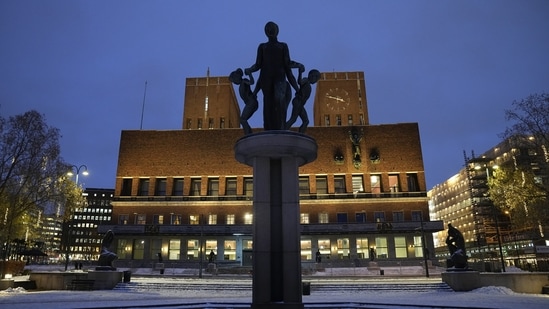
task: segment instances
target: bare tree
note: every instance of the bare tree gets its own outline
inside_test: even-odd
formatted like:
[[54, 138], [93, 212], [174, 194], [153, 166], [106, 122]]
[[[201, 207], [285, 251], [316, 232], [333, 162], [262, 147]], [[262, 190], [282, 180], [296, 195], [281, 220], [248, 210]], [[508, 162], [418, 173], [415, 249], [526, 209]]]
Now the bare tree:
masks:
[[494, 174], [488, 181], [490, 198], [497, 207], [512, 218], [512, 223], [515, 230], [519, 230], [526, 229], [537, 226], [541, 218], [547, 218], [548, 210], [544, 205], [546, 201], [546, 191], [536, 180], [534, 173], [530, 170], [525, 169], [521, 167], [516, 168], [510, 165], [494, 170]]
[[2, 244], [2, 257], [5, 261], [8, 257], [10, 239], [19, 238], [24, 238], [22, 234], [24, 224], [28, 224], [25, 219], [44, 210], [47, 206], [60, 200], [65, 193], [62, 186], [64, 176], [71, 167], [61, 159], [59, 141], [60, 135], [58, 129], [51, 127], [46, 124], [44, 116], [36, 111], [29, 111], [23, 114], [11, 117], [7, 120], [0, 117], [0, 240]]
[[[490, 182], [490, 196], [495, 204], [511, 215], [514, 228], [537, 230], [538, 236], [543, 237], [549, 221], [549, 94], [544, 93], [540, 94], [533, 94], [521, 100], [512, 102], [513, 109], [505, 110], [506, 119], [512, 122], [502, 135], [502, 137], [509, 140], [514, 148], [520, 151], [528, 151], [532, 158], [539, 157], [536, 162], [519, 162], [513, 154], [513, 162], [495, 173], [495, 177]], [[531, 166], [537, 166], [534, 171]]]
[[525, 136], [529, 137], [528, 141], [534, 146], [539, 147], [544, 153], [545, 162], [549, 162], [549, 93], [543, 93], [541, 94], [533, 94], [524, 99], [512, 103], [513, 109], [505, 110], [506, 120], [511, 121], [512, 125], [503, 133], [503, 138], [511, 138], [515, 136]]

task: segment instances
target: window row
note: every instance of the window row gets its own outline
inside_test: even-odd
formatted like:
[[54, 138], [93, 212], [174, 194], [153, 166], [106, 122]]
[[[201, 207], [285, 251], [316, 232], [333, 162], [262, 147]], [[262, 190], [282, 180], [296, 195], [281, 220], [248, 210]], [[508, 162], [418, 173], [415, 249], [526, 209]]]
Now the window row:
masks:
[[[329, 127], [330, 126], [342, 126], [343, 124], [342, 115], [340, 114], [331, 115], [329, 114], [325, 114], [323, 118], [324, 120], [323, 126]], [[353, 121], [353, 115], [351, 114], [347, 114], [347, 121], [346, 126], [351, 126], [355, 125]], [[359, 125], [365, 125], [365, 121], [363, 113], [359, 114]], [[332, 118], [333, 116], [333, 120], [332, 122]]]
[[[206, 128], [211, 129], [219, 128], [221, 129], [225, 128], [226, 124], [226, 120], [225, 117], [220, 117], [217, 124], [216, 123], [216, 119], [212, 118], [208, 118], [207, 121], [207, 127], [205, 127], [206, 124], [203, 118], [196, 118], [194, 123], [192, 118], [187, 118], [186, 121], [186, 129], [202, 129]], [[229, 125], [230, 128], [233, 125]]]
[[[227, 225], [244, 224], [253, 224], [253, 214], [249, 213], [244, 213], [237, 223], [235, 214], [224, 214], [224, 220], [216, 214], [201, 215], [197, 214], [190, 214], [184, 218], [182, 214], [171, 214], [167, 216], [160, 214], [155, 214], [147, 221], [147, 215], [136, 213], [133, 217], [133, 221], [130, 221], [130, 214], [120, 214], [118, 218], [118, 225], [128, 225], [130, 224], [143, 225], [149, 224], [160, 225], [166, 224], [171, 225], [184, 225], [182, 224], [197, 225], [201, 224], [208, 225], [212, 225], [223, 224]], [[375, 222], [373, 223], [396, 222], [405, 222], [405, 211], [393, 211], [391, 220], [387, 220], [385, 211], [375, 211], [372, 218], [368, 218], [366, 212], [356, 212], [352, 222], [348, 216], [348, 213], [336, 213], [336, 223], [349, 223], [351, 222], [360, 223]], [[410, 211], [410, 220], [417, 222], [424, 220], [422, 211], [416, 210]], [[317, 223], [324, 224], [330, 223], [328, 212], [322, 212], [317, 215]], [[300, 224], [312, 224], [310, 213], [300, 213]]]
[[[300, 239], [301, 260], [307, 260], [326, 261], [326, 259], [346, 259], [355, 257], [361, 259], [420, 258], [424, 256], [424, 248], [421, 236], [405, 236], [401, 235], [368, 237], [364, 235], [358, 235], [354, 237], [331, 238], [327, 237], [312, 238], [305, 236]], [[159, 253], [164, 259], [171, 261], [190, 260], [200, 260], [201, 251], [208, 255], [213, 254], [215, 260], [227, 260], [232, 261], [240, 259], [244, 252], [253, 250], [253, 241], [248, 238], [238, 238], [216, 239], [192, 237], [188, 238], [152, 239], [117, 239], [116, 253], [120, 259], [129, 259], [140, 260], [157, 258]]]
[[[315, 194], [361, 193], [368, 192], [373, 194], [405, 192], [419, 192], [420, 188], [417, 173], [404, 173], [406, 179], [402, 180], [402, 174], [371, 174], [365, 183], [363, 175], [334, 175], [333, 178], [325, 175], [319, 175], [314, 177], [304, 176], [299, 176], [299, 192], [304, 195]], [[205, 179], [200, 177], [190, 178], [155, 178], [151, 184], [151, 178], [138, 178], [136, 196], [199, 196], [203, 195], [212, 196], [224, 195], [231, 196], [236, 195], [253, 196], [253, 180], [250, 176], [242, 178], [242, 186], [238, 187], [238, 177], [225, 177], [223, 186], [220, 186], [220, 177], [209, 177]], [[120, 196], [133, 196], [134, 178], [123, 178]], [[186, 188], [185, 180], [190, 182]]]
[[72, 216], [74, 220], [79, 220], [98, 221], [109, 221], [111, 220], [111, 216], [102, 216], [84, 215], [76, 214]]
[[112, 212], [112, 208], [98, 208], [90, 207], [87, 207], [83, 208], [78, 208], [74, 211], [77, 213], [99, 213], [101, 214], [106, 213], [110, 213]]
[[134, 214], [134, 218], [133, 222], [130, 222], [130, 214], [119, 214], [118, 225], [126, 225], [130, 224], [143, 225], [148, 224], [161, 225], [165, 224], [174, 225], [180, 225], [185, 224], [194, 225], [205, 224], [209, 225], [224, 224], [228, 225], [243, 224], [253, 224], [253, 214], [249, 213], [245, 213], [242, 217], [242, 221], [236, 222], [236, 218], [235, 214], [226, 214], [224, 223], [218, 223], [218, 215], [216, 214], [201, 215], [197, 214], [193, 214], [186, 216], [184, 222], [182, 214], [171, 214], [166, 216], [159, 214], [152, 215], [152, 222], [147, 222], [147, 214]]
[[[181, 260], [196, 260], [200, 259], [200, 253], [205, 251], [208, 255], [213, 253], [217, 260], [223, 260], [234, 261], [241, 256], [240, 251], [252, 249], [252, 240], [243, 240], [239, 242], [235, 239], [218, 240], [214, 239], [205, 239], [202, 243], [200, 239], [192, 238], [187, 239], [168, 239], [170, 240], [156, 239], [149, 240], [141, 239], [119, 239], [117, 243], [117, 254], [120, 259], [133, 259], [138, 260], [155, 257], [159, 254], [168, 260], [176, 261]], [[221, 242], [222, 248], [218, 248]]]

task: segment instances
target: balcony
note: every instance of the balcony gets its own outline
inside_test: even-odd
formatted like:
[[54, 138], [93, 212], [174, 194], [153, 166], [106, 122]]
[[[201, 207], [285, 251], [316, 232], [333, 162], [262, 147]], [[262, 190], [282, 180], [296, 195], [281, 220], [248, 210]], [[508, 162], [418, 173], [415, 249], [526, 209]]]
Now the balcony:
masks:
[[[220, 195], [218, 196], [118, 196], [114, 197], [113, 201], [120, 202], [132, 201], [164, 202], [187, 201], [191, 202], [210, 201], [253, 201], [253, 196], [235, 195]], [[386, 198], [423, 198], [427, 197], [427, 193], [424, 190], [419, 192], [395, 192], [373, 193], [366, 193], [362, 192], [358, 193], [317, 194], [300, 194], [300, 200], [337, 199], [363, 199]]]
[[[159, 234], [174, 235], [233, 235], [237, 234], [248, 235], [252, 235], [253, 225], [102, 225], [98, 227], [98, 232], [102, 234], [111, 229], [116, 235], [155, 235]], [[384, 227], [378, 223], [338, 223], [316, 224], [301, 224], [301, 235], [326, 234], [338, 234], [347, 233], [351, 234], [368, 233], [415, 233], [421, 230], [421, 222], [417, 221], [408, 222], [391, 222], [390, 227], [386, 226]], [[423, 222], [423, 230], [430, 233], [440, 231], [444, 229], [443, 221], [430, 221], [428, 222]]]

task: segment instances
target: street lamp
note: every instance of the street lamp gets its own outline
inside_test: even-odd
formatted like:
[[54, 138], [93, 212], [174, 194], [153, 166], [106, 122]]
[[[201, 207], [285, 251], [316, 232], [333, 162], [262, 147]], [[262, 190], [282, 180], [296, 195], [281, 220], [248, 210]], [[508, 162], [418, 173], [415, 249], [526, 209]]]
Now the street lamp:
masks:
[[520, 259], [519, 246], [517, 242], [517, 232], [514, 228], [512, 219], [511, 214], [512, 213], [508, 210], [505, 210], [504, 213], [508, 215], [509, 219], [510, 227], [510, 231], [509, 233], [510, 239], [511, 237], [513, 241], [515, 246], [515, 250], [517, 257], [517, 263], [520, 267]]
[[[65, 271], [67, 271], [68, 267], [70, 253], [71, 239], [70, 235], [71, 225], [71, 221], [69, 217], [69, 221], [64, 220], [63, 225], [63, 231], [66, 232], [66, 236], [64, 237], [65, 243]], [[89, 175], [86, 165], [82, 165], [78, 166], [74, 165], [71, 165], [71, 169], [66, 174], [71, 177], [75, 175], [75, 184], [78, 185], [78, 180], [82, 168], [82, 175], [86, 176]], [[77, 173], [73, 173], [74, 170]]]
[[[66, 174], [71, 177], [74, 176], [75, 176], [75, 183], [78, 184], [78, 181], [81, 168], [83, 168], [82, 175], [86, 176], [89, 175], [86, 165], [79, 165], [81, 166], [72, 165], [71, 168], [71, 170]], [[75, 172], [77, 173], [73, 173], [73, 170], [77, 171]]]
[[428, 258], [429, 252], [426, 243], [424, 228], [423, 214], [422, 213], [420, 217], [421, 229], [421, 238], [422, 248], [424, 260], [425, 274], [428, 279], [429, 277], [429, 269]]

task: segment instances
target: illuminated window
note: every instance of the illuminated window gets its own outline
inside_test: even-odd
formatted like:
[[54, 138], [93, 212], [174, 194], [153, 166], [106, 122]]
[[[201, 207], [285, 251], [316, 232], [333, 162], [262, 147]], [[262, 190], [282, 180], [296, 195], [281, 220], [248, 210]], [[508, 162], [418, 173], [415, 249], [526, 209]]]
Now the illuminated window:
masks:
[[395, 247], [395, 254], [396, 258], [407, 258], [407, 252], [406, 241], [405, 237], [400, 236], [396, 236], [394, 237]]
[[194, 225], [196, 225], [200, 224], [200, 216], [198, 215], [189, 215], [189, 224]]
[[337, 246], [338, 254], [338, 258], [341, 259], [348, 257], [349, 257], [350, 253], [349, 244], [349, 239], [347, 238], [340, 238], [342, 239], [337, 239]]
[[171, 260], [179, 260], [180, 258], [181, 241], [178, 239], [170, 239], [169, 242], [168, 255], [168, 259]]
[[301, 259], [304, 260], [308, 260], [312, 259], [312, 251], [311, 240], [309, 239], [303, 239], [300, 241], [301, 255]]
[[369, 257], [369, 253], [368, 240], [367, 238], [357, 238], [356, 240], [357, 252], [358, 258], [367, 258]]
[[363, 175], [353, 175], [352, 178], [353, 193], [355, 193], [364, 192], [363, 179]]
[[189, 239], [187, 242], [187, 259], [192, 260], [197, 259], [199, 258], [199, 254], [200, 248], [199, 241], [195, 239]]
[[377, 175], [373, 174], [370, 176], [371, 186], [371, 193], [376, 194], [380, 194], [381, 192], [381, 175]]
[[307, 213], [301, 213], [300, 216], [300, 224], [309, 224], [310, 222], [309, 218], [309, 214]]
[[388, 254], [387, 239], [386, 237], [376, 237], [375, 240], [376, 246], [375, 251], [376, 249], [376, 254], [377, 258], [384, 259], [388, 258]]
[[226, 217], [226, 224], [229, 225], [234, 225], [235, 223], [235, 215], [233, 214], [227, 214]]
[[319, 239], [318, 242], [318, 250], [321, 254], [324, 257], [328, 256], [328, 258], [331, 254], [331, 248], [330, 239]]
[[134, 240], [133, 249], [133, 256], [132, 258], [136, 260], [140, 260], [144, 258], [145, 239], [136, 239]]
[[397, 174], [393, 174], [388, 176], [390, 191], [390, 192], [394, 193], [399, 192], [399, 177]]
[[234, 240], [225, 240], [224, 243], [224, 260], [236, 261], [236, 241]]
[[319, 213], [319, 223], [324, 224], [330, 223], [329, 222], [328, 217], [328, 213]]
[[163, 224], [163, 215], [156, 214], [154, 215], [153, 216], [153, 224]]
[[244, 216], [244, 224], [253, 224], [253, 214], [247, 213]]
[[414, 236], [414, 251], [415, 257], [423, 257], [423, 246], [421, 236]]

